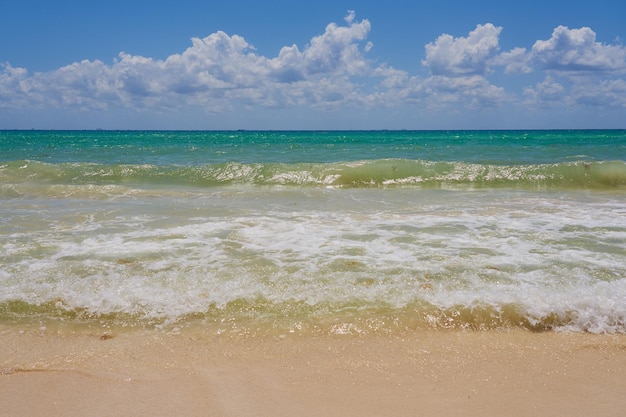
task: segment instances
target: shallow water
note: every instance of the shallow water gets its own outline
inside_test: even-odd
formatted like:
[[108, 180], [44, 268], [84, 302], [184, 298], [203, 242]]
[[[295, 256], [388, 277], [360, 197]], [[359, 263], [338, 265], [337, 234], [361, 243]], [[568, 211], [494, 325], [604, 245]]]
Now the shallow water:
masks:
[[4, 160], [0, 163], [0, 319], [5, 322], [46, 321], [132, 326], [161, 326], [206, 325], [218, 332], [246, 332], [259, 328], [295, 332], [366, 333], [418, 328], [508, 328], [623, 333], [626, 329], [626, 169], [624, 154], [626, 135], [624, 131], [556, 132], [316, 132], [0, 132]]

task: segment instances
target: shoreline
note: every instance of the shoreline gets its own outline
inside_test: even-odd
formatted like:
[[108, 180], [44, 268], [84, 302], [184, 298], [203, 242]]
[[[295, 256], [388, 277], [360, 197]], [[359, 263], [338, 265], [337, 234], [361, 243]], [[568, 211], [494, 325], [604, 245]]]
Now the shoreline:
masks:
[[423, 330], [371, 335], [312, 335], [302, 334], [243, 336], [220, 336], [190, 329], [170, 333], [156, 330], [128, 330], [117, 333], [23, 330], [11, 325], [0, 325], [0, 416], [56, 415], [75, 416], [149, 415], [154, 416], [381, 416], [529, 416], [614, 416], [622, 413], [626, 404], [622, 389], [626, 384], [626, 334], [596, 335], [584, 333], [531, 332], [524, 330]]

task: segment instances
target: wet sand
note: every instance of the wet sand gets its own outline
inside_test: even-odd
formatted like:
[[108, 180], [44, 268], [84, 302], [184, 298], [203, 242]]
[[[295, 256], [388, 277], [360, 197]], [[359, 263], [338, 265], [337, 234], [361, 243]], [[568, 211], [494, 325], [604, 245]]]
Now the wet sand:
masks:
[[388, 335], [296, 335], [217, 336], [191, 330], [170, 332], [137, 330], [108, 333], [94, 331], [60, 332], [42, 328], [24, 330], [14, 325], [1, 325], [0, 333], [0, 416], [256, 416], [542, 416], [622, 416], [626, 405], [626, 335], [602, 335], [559, 333], [533, 333], [521, 330], [503, 331], [419, 331]]

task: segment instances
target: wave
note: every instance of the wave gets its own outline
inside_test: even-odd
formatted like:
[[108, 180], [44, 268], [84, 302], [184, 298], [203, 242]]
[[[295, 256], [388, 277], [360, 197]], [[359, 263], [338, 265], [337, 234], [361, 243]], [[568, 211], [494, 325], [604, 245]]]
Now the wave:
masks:
[[395, 159], [380, 159], [335, 163], [253, 163], [247, 164], [235, 162], [203, 165], [178, 166], [72, 163], [53, 164], [26, 160], [8, 162], [0, 165], [0, 195], [11, 194], [11, 185], [20, 184], [89, 185], [119, 185], [133, 187], [171, 186], [208, 187], [238, 184], [298, 186], [366, 187], [416, 186], [433, 188], [476, 187], [480, 188], [497, 187], [612, 189], [626, 187], [626, 162], [620, 161], [586, 162], [572, 162], [530, 165], [504, 165]]
[[574, 307], [561, 309], [557, 308], [538, 314], [527, 307], [517, 303], [496, 305], [485, 304], [455, 305], [447, 307], [437, 306], [424, 301], [416, 301], [400, 308], [391, 308], [387, 306], [367, 306], [355, 304], [338, 305], [330, 303], [323, 303], [315, 305], [296, 301], [277, 303], [262, 298], [254, 300], [241, 299], [232, 301], [223, 306], [210, 305], [203, 311], [198, 311], [171, 317], [164, 314], [144, 314], [147, 312], [96, 311], [86, 308], [71, 308], [60, 298], [40, 305], [17, 300], [0, 303], [0, 319], [12, 322], [30, 322], [34, 318], [43, 321], [125, 327], [149, 327], [200, 325], [211, 331], [241, 333], [270, 331], [307, 333], [358, 334], [387, 333], [427, 329], [449, 329], [484, 330], [521, 329], [538, 332], [559, 331], [618, 334], [626, 333], [626, 318], [622, 308], [611, 307], [599, 308], [593, 312]]

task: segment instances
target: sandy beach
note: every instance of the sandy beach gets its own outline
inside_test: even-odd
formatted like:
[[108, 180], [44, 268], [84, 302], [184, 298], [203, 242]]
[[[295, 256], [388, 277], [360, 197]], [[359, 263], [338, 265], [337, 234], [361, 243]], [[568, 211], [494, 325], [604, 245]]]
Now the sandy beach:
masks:
[[172, 332], [135, 330], [105, 333], [94, 331], [54, 331], [43, 327], [24, 330], [12, 325], [0, 327], [0, 416], [264, 416], [621, 416], [626, 406], [626, 336], [573, 333], [534, 333], [522, 330], [502, 331], [421, 331], [363, 336], [345, 335], [274, 335], [220, 336], [186, 329]]
[[279, 417], [548, 416], [623, 417], [626, 413], [626, 160], [626, 130], [369, 130], [360, 126], [355, 130], [208, 130], [19, 130], [0, 133], [0, 417], [47, 416], [264, 416]]

